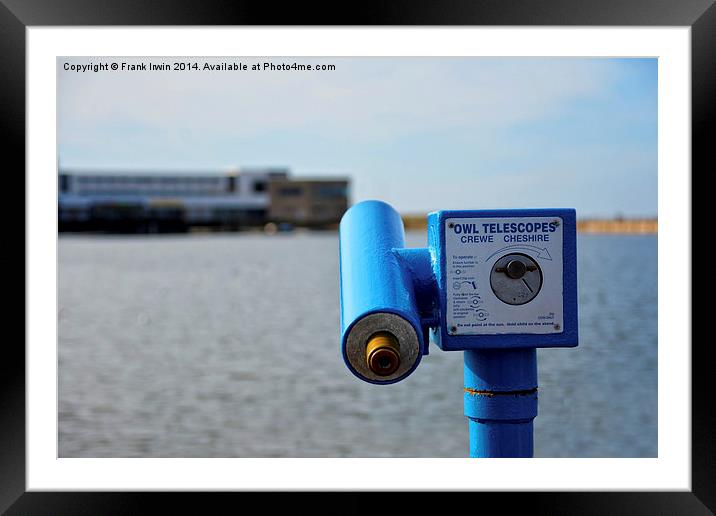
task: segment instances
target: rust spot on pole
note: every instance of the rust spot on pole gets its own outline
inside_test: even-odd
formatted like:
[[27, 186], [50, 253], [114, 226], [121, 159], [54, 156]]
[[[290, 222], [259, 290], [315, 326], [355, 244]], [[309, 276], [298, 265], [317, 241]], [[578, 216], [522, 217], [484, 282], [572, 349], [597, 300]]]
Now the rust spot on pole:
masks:
[[505, 395], [526, 395], [533, 394], [537, 392], [537, 388], [525, 390], [509, 391], [498, 391], [478, 390], [465, 387], [464, 390], [467, 393], [472, 395], [481, 396], [491, 397]]

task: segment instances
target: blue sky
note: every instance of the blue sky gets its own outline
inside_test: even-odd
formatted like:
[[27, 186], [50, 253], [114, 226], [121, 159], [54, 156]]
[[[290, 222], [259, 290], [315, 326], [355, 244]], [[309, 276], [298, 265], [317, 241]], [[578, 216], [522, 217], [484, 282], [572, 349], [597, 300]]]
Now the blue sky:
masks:
[[[271, 62], [336, 64], [335, 71], [187, 72], [118, 72], [80, 73], [62, 70], [63, 63], [175, 61], [161, 58], [59, 58], [58, 63], [58, 155], [63, 168], [181, 169], [219, 170], [240, 167], [285, 166], [299, 176], [350, 176], [352, 201], [379, 197], [405, 213], [421, 213], [439, 209], [575, 207], [579, 216], [655, 216], [657, 212], [657, 59], [551, 58], [270, 58]], [[199, 62], [241, 61], [250, 65], [268, 59], [200, 58]]]

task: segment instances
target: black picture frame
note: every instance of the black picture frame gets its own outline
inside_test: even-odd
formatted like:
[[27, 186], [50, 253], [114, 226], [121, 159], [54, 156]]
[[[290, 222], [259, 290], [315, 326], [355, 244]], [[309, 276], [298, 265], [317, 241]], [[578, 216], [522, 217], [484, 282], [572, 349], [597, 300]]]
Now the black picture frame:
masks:
[[[2, 77], [0, 88], [0, 124], [5, 145], [6, 183], [11, 192], [23, 192], [17, 213], [24, 213], [25, 177], [15, 170], [25, 170], [25, 28], [33, 26], [189, 25], [416, 25], [671, 26], [691, 26], [692, 116], [692, 170], [705, 173], [713, 142], [714, 94], [716, 90], [716, 7], [713, 0], [607, 0], [587, 2], [583, 0], [465, 0], [434, 1], [421, 0], [296, 3], [277, 6], [269, 2], [213, 0], [124, 0], [0, 0], [0, 45]], [[688, 492], [491, 493], [453, 494], [451, 500], [480, 505], [485, 502], [503, 504], [509, 496], [509, 510], [554, 514], [631, 514], [643, 512], [665, 514], [708, 514], [716, 512], [716, 441], [713, 437], [716, 416], [711, 408], [715, 384], [710, 379], [711, 362], [707, 358], [708, 340], [692, 342], [692, 490]], [[148, 502], [162, 505], [162, 512], [202, 512], [217, 496], [227, 503], [237, 494], [206, 494], [122, 493], [26, 492], [25, 395], [24, 323], [21, 338], [5, 340], [0, 395], [0, 436], [0, 510], [12, 514], [107, 514], [145, 512]], [[403, 512], [422, 505], [422, 496], [402, 497], [401, 501], [387, 501], [384, 495], [353, 493], [342, 499], [340, 512], [368, 512], [374, 509], [391, 510], [392, 503]], [[21, 242], [13, 249], [23, 249], [22, 253], [5, 254], [6, 271], [25, 271], [25, 228], [24, 224], [9, 224], [4, 230]], [[24, 280], [22, 297], [10, 299], [7, 321], [25, 321]], [[292, 494], [290, 504], [314, 505], [314, 499]], [[285, 495], [272, 500], [284, 501]]]

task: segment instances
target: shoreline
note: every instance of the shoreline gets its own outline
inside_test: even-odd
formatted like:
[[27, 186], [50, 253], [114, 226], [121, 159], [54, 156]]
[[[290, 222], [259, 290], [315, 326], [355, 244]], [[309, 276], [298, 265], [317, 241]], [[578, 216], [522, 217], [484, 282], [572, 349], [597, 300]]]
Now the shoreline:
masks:
[[[654, 218], [637, 218], [633, 219], [585, 219], [577, 220], [577, 233], [597, 234], [653, 235], [658, 234], [658, 219]], [[406, 230], [425, 230], [427, 227], [427, 222], [425, 216], [407, 215], [403, 215], [402, 218]]]

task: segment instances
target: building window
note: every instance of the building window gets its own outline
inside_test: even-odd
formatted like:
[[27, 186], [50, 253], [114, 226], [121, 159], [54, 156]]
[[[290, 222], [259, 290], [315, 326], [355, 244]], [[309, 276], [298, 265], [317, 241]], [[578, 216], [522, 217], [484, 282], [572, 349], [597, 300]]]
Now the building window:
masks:
[[347, 195], [347, 187], [344, 185], [327, 185], [319, 187], [318, 191], [318, 195], [320, 198], [329, 199], [345, 198]]
[[298, 197], [303, 194], [303, 190], [301, 187], [293, 186], [283, 187], [279, 189], [279, 195], [283, 197]]
[[266, 181], [255, 181], [253, 185], [253, 191], [257, 193], [264, 192], [266, 191]]

